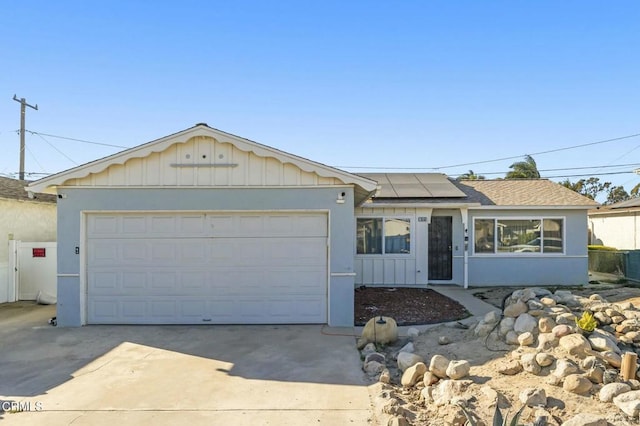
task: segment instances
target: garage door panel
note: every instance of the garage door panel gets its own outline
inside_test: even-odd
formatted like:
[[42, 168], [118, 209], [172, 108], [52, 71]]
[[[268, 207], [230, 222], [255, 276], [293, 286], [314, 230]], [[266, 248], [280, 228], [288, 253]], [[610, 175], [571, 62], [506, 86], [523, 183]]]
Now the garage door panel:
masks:
[[327, 217], [323, 214], [193, 214], [162, 214], [109, 215], [89, 215], [87, 245], [88, 323], [179, 324], [222, 323], [227, 324], [252, 323], [260, 324], [279, 323], [322, 323], [326, 321], [327, 281]]

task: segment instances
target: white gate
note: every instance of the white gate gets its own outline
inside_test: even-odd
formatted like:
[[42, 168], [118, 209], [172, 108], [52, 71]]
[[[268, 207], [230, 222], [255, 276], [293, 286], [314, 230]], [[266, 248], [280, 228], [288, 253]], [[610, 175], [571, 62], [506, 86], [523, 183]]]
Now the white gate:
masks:
[[19, 300], [36, 300], [39, 293], [51, 297], [57, 297], [57, 242], [26, 242], [9, 240], [9, 256], [8, 279], [7, 300], [11, 302]]

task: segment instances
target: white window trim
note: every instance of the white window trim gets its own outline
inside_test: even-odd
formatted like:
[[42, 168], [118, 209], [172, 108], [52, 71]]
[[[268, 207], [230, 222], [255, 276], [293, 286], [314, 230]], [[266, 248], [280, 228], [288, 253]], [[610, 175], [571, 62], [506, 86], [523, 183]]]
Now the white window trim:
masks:
[[[390, 214], [380, 215], [373, 214], [369, 215], [359, 215], [355, 217], [355, 226], [356, 230], [354, 250], [357, 257], [369, 258], [382, 257], [389, 259], [394, 258], [406, 258], [414, 256], [415, 236], [415, 223], [414, 216], [404, 214], [398, 215]], [[357, 223], [358, 219], [382, 219], [382, 253], [378, 254], [361, 253], [357, 253], [357, 241], [358, 237], [357, 232], [358, 232]], [[386, 243], [384, 234], [385, 230], [385, 221], [388, 219], [400, 219], [409, 221], [410, 243], [410, 249], [409, 253], [385, 253]]]
[[[566, 256], [566, 247], [567, 243], [566, 234], [566, 216], [474, 216], [471, 225], [471, 255], [481, 257], [515, 257], [519, 258], [552, 256], [553, 257]], [[562, 248], [562, 252], [551, 253], [542, 251], [538, 252], [500, 252], [496, 250], [497, 224], [499, 220], [539, 220], [543, 224], [545, 220], [562, 220], [562, 240], [563, 244]], [[494, 253], [475, 253], [475, 224], [476, 220], [494, 220]], [[543, 233], [542, 238], [544, 238], [544, 224], [543, 227]]]

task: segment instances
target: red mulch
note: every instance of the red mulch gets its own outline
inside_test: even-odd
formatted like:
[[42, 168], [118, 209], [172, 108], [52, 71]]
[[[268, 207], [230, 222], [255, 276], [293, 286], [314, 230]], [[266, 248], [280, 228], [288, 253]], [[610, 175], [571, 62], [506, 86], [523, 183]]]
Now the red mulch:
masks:
[[459, 320], [470, 316], [469, 312], [459, 303], [433, 290], [427, 289], [409, 288], [367, 287], [363, 286], [355, 289], [355, 313], [354, 317], [355, 325], [364, 325], [372, 317], [381, 315], [394, 318], [398, 325], [407, 325], [430, 324]]

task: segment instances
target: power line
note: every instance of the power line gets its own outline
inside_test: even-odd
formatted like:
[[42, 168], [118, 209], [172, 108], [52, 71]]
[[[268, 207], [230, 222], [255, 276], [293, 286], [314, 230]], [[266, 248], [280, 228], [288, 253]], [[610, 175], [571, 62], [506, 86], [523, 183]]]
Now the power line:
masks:
[[[588, 166], [578, 167], [557, 168], [547, 169], [538, 169], [539, 172], [564, 171], [576, 170], [580, 170], [599, 169], [590, 175], [596, 175], [602, 169], [607, 168], [630, 167], [635, 167], [640, 166], [640, 163], [627, 163], [629, 164], [609, 165]], [[483, 172], [479, 171], [473, 173], [480, 175], [492, 175], [503, 174], [508, 173], [504, 171], [498, 172]], [[450, 174], [450, 176], [459, 176], [465, 174], [464, 172], [462, 173], [454, 174]], [[627, 173], [625, 170], [619, 173]]]
[[348, 169], [359, 169], [382, 170], [437, 170], [481, 164], [524, 158], [527, 155], [531, 156], [547, 154], [590, 146], [612, 142], [636, 137], [640, 136], [640, 133], [637, 133], [624, 136], [603, 140], [576, 145], [549, 150], [532, 153], [487, 160], [472, 162], [436, 167], [423, 167], [419, 168], [415, 167], [377, 167], [355, 166], [336, 166], [336, 167]]
[[78, 165], [78, 163], [76, 162], [68, 156], [63, 152], [56, 147], [43, 137], [42, 134], [37, 133], [33, 133], [39, 137], [55, 150], [67, 159], [73, 163], [73, 164]]
[[96, 145], [117, 148], [127, 149], [131, 147], [117, 145], [98, 142], [68, 137], [43, 133], [29, 130], [25, 130], [32, 134], [39, 135], [72, 141], [84, 143]]

